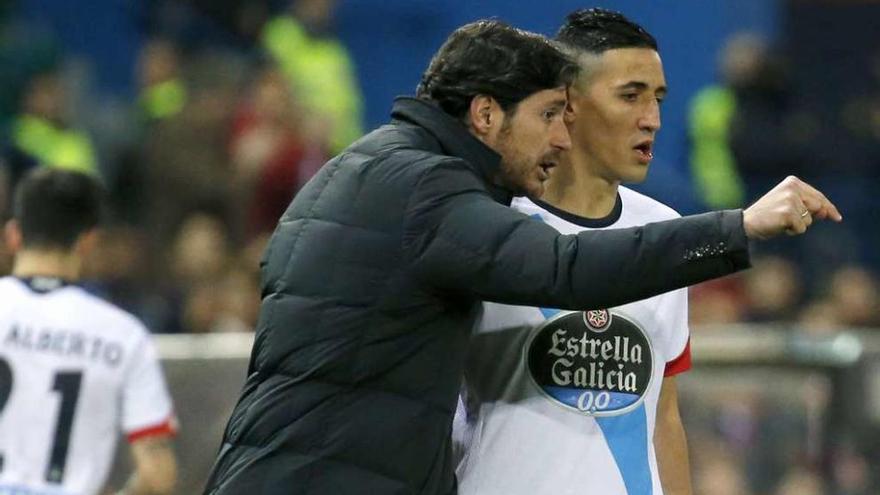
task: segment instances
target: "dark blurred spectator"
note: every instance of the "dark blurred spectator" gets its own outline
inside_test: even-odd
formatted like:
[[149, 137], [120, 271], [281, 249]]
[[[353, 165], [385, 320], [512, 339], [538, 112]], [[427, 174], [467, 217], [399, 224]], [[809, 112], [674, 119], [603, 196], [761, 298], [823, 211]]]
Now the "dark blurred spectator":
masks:
[[22, 91], [34, 74], [44, 73], [58, 67], [61, 60], [60, 47], [54, 34], [40, 27], [24, 22], [9, 14], [15, 10], [14, 2], [7, 0], [0, 0], [0, 75], [0, 132], [5, 133], [11, 119], [20, 109], [20, 99]]
[[829, 300], [818, 300], [810, 303], [802, 309], [798, 317], [798, 327], [800, 330], [810, 334], [821, 335], [829, 334], [836, 331], [840, 328], [840, 320], [838, 308]]
[[695, 471], [694, 482], [694, 495], [748, 495], [753, 493], [749, 488], [738, 465], [726, 458], [719, 458], [705, 462], [701, 468]]
[[854, 447], [844, 446], [835, 452], [832, 459], [832, 476], [835, 489], [832, 495], [873, 495], [877, 493], [871, 486], [872, 470], [876, 470], [876, 458], [873, 463]]
[[[862, 142], [865, 151], [875, 160], [880, 160], [880, 151], [876, 150], [877, 143], [880, 143], [880, 51], [877, 51], [870, 59], [867, 67], [868, 79], [871, 83], [867, 93], [853, 95], [849, 101], [843, 105], [841, 116], [841, 120], [847, 130]], [[875, 177], [880, 176], [880, 172], [868, 170]]]
[[293, 91], [301, 101], [309, 113], [309, 118], [319, 124], [332, 154], [337, 153], [362, 135], [362, 98], [351, 58], [347, 50], [333, 32], [333, 21], [337, 0], [293, 0], [289, 5], [289, 12], [272, 19], [265, 25], [262, 35], [262, 45], [277, 62], [293, 87]]
[[100, 240], [90, 255], [84, 260], [83, 279], [90, 289], [126, 310], [138, 315], [142, 314], [145, 294], [140, 284], [145, 266], [144, 239], [139, 231], [128, 226], [112, 225], [99, 232]]
[[880, 327], [880, 291], [876, 277], [866, 268], [858, 266], [849, 266], [840, 269], [833, 273], [821, 298], [811, 301], [801, 312], [799, 318], [800, 326], [806, 331], [816, 333], [827, 333], [848, 327]]
[[150, 196], [147, 186], [149, 177], [148, 162], [152, 154], [143, 148], [143, 143], [154, 135], [154, 127], [161, 122], [179, 115], [187, 104], [188, 92], [183, 73], [183, 62], [173, 41], [158, 38], [147, 42], [140, 49], [136, 66], [137, 98], [127, 120], [133, 129], [129, 141], [121, 146], [116, 158], [113, 173], [108, 175], [108, 186], [114, 217], [122, 222], [141, 226], [146, 220]]
[[179, 297], [181, 312], [179, 326], [187, 331], [199, 333], [241, 331], [253, 331], [260, 305], [259, 274], [256, 265], [252, 266], [247, 258], [250, 253], [246, 250], [238, 254], [232, 252], [222, 223], [208, 215], [197, 214], [188, 218], [184, 223], [175, 242], [173, 259], [174, 279], [179, 284], [168, 293], [172, 297]]
[[743, 467], [737, 457], [731, 454], [717, 438], [704, 436], [700, 434], [689, 438], [690, 449], [693, 453], [692, 457], [694, 495], [749, 495], [753, 493], [749, 488], [747, 481], [743, 474]]
[[829, 301], [835, 308], [838, 320], [842, 326], [865, 327], [871, 327], [880, 326], [880, 295], [878, 295], [878, 283], [874, 276], [864, 267], [850, 266], [839, 270], [834, 274], [829, 285], [830, 290]]
[[258, 283], [245, 270], [233, 268], [216, 281], [201, 283], [191, 288], [186, 294], [183, 308], [182, 327], [193, 333], [248, 332], [254, 330], [260, 302]]
[[728, 40], [720, 54], [721, 83], [703, 88], [693, 98], [690, 105], [688, 122], [691, 145], [690, 161], [697, 191], [706, 205], [715, 208], [742, 206], [745, 200], [745, 191], [730, 144], [731, 126], [736, 113], [736, 97], [733, 86], [748, 80], [758, 69], [758, 61], [766, 47], [760, 39], [748, 34], [741, 34]]
[[737, 275], [707, 282], [689, 288], [689, 321], [692, 326], [735, 323], [743, 321], [747, 310], [742, 278]]
[[749, 451], [745, 453], [746, 471], [752, 487], [758, 493], [767, 493], [780, 483], [789, 467], [802, 463], [807, 455], [806, 447], [814, 440], [809, 435], [806, 416], [801, 403], [795, 407], [791, 404], [781, 402], [765, 395], [761, 397], [756, 407], [754, 420], [757, 428], [755, 437]]
[[795, 467], [787, 472], [774, 493], [774, 495], [825, 495], [826, 493], [821, 476], [814, 471], [803, 467]]
[[260, 298], [259, 277], [243, 267], [235, 265], [223, 276], [220, 285], [220, 309], [217, 313], [212, 329], [213, 332], [224, 332], [253, 331], [259, 314]]
[[219, 283], [233, 257], [227, 229], [221, 220], [207, 213], [196, 212], [183, 219], [177, 232], [160, 258], [167, 266], [161, 277], [148, 288], [154, 295], [149, 315], [154, 321], [154, 330], [163, 333], [194, 332], [207, 332], [220, 306], [218, 301]]
[[211, 333], [215, 318], [220, 308], [220, 301], [216, 292], [216, 287], [211, 284], [206, 284], [197, 285], [189, 288], [183, 295], [183, 303], [180, 327], [185, 331], [191, 333]]
[[30, 79], [25, 88], [20, 101], [20, 112], [12, 121], [9, 128], [9, 140], [4, 153], [5, 176], [8, 190], [13, 190], [20, 177], [34, 166], [46, 166], [78, 171], [98, 175], [98, 170], [94, 148], [89, 135], [71, 126], [69, 113], [70, 105], [65, 89], [64, 82], [59, 72], [53, 71], [36, 75]]
[[857, 76], [866, 89], [862, 91], [839, 91], [850, 100], [842, 104], [840, 122], [830, 122], [827, 127], [836, 127], [852, 135], [852, 146], [842, 146], [832, 143], [816, 142], [827, 147], [834, 158], [841, 162], [841, 166], [829, 168], [823, 159], [816, 168], [828, 176], [822, 183], [834, 188], [829, 193], [842, 199], [842, 205], [848, 212], [849, 244], [860, 248], [859, 256], [850, 258], [850, 262], [867, 263], [874, 271], [880, 271], [880, 251], [876, 247], [880, 242], [880, 230], [877, 226], [877, 219], [880, 215], [880, 203], [877, 199], [877, 190], [880, 185], [880, 48], [872, 45], [873, 54], [868, 57], [863, 67], [865, 73]]
[[257, 236], [250, 240], [243, 248], [240, 257], [240, 262], [242, 267], [251, 271], [252, 275], [259, 279], [260, 275], [260, 263], [269, 241], [270, 237], [270, 233], [265, 233]]
[[752, 33], [740, 33], [728, 39], [720, 58], [721, 83], [704, 88], [693, 97], [689, 114], [689, 129], [692, 149], [691, 166], [697, 189], [705, 204], [713, 208], [736, 207], [754, 199], [782, 177], [797, 172], [800, 168], [804, 147], [814, 131], [806, 117], [796, 112], [792, 103], [793, 89], [780, 56], [772, 51], [764, 40]]
[[753, 259], [753, 268], [744, 274], [745, 288], [748, 305], [746, 320], [756, 322], [789, 322], [796, 319], [801, 293], [801, 283], [796, 265], [780, 257], [764, 256]]
[[834, 200], [847, 220], [836, 229], [817, 228], [803, 247], [804, 251], [799, 261], [810, 279], [819, 282], [826, 280], [832, 271], [846, 264], [866, 264], [875, 271], [880, 271], [880, 231], [877, 227], [880, 207], [876, 192], [880, 184], [880, 133], [878, 127], [880, 112], [880, 51], [875, 41], [875, 20], [880, 14], [880, 4], [872, 2], [787, 2], [785, 7], [788, 20], [784, 37], [793, 63], [791, 67], [799, 94], [799, 105], [817, 117], [818, 132], [809, 147], [810, 153], [804, 159], [804, 178]]
[[228, 131], [234, 110], [235, 93], [241, 77], [240, 67], [229, 57], [207, 54], [193, 61], [188, 70], [190, 95], [180, 112], [152, 124], [142, 144], [143, 191], [145, 208], [144, 228], [149, 232], [150, 251], [160, 259], [153, 261], [155, 276], [166, 275], [161, 258], [170, 245], [183, 220], [197, 212], [209, 212], [221, 221], [236, 243], [243, 228], [237, 220], [238, 206], [235, 202], [235, 175], [228, 156]]
[[138, 104], [142, 115], [148, 120], [161, 120], [177, 114], [182, 110], [187, 100], [187, 90], [181, 75], [179, 55], [173, 44], [167, 40], [156, 39], [145, 44], [141, 51], [137, 66], [139, 91]]
[[272, 231], [296, 192], [317, 170], [328, 157], [314, 135], [305, 123], [309, 120], [303, 117], [301, 106], [297, 103], [282, 73], [274, 67], [267, 67], [261, 71], [249, 90], [247, 98], [239, 110], [234, 122], [231, 145], [232, 160], [239, 189], [238, 203], [247, 216], [245, 223], [247, 238]]
[[216, 218], [204, 213], [195, 213], [186, 218], [182, 224], [172, 245], [171, 260], [174, 284], [184, 288], [212, 282], [220, 278], [231, 259], [230, 242], [225, 225]]
[[270, 233], [264, 233], [253, 238], [239, 253], [236, 262], [228, 272], [224, 281], [224, 297], [226, 301], [223, 305], [229, 310], [221, 315], [221, 320], [217, 327], [217, 331], [228, 331], [235, 329], [253, 331], [256, 327], [261, 300], [260, 285], [260, 262], [264, 253], [270, 237]]
[[757, 59], [752, 72], [744, 71], [740, 79], [732, 80], [730, 84], [736, 99], [736, 112], [731, 124], [729, 137], [737, 168], [745, 186], [746, 201], [752, 201], [786, 175], [804, 173], [803, 163], [807, 153], [807, 146], [816, 135], [817, 127], [810, 116], [800, 111], [795, 104], [796, 88], [789, 74], [786, 61], [775, 49], [767, 48], [753, 52]]

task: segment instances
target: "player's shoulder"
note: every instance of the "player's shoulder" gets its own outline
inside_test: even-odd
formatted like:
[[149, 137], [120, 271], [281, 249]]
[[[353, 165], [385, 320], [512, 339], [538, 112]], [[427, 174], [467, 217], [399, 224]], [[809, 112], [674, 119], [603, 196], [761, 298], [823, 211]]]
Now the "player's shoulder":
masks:
[[130, 337], [140, 337], [150, 334], [143, 323], [135, 316], [127, 311], [79, 286], [70, 286], [62, 289], [70, 304], [76, 305], [80, 309], [79, 314], [88, 315], [89, 319], [116, 333], [125, 332]]
[[12, 276], [4, 276], [0, 278], [0, 295], [2, 295], [4, 299], [9, 296], [18, 295], [22, 295], [26, 293], [26, 288], [18, 279]]
[[620, 196], [623, 203], [623, 209], [624, 213], [638, 217], [645, 223], [668, 220], [682, 217], [677, 211], [665, 204], [653, 198], [623, 186], [620, 186], [618, 190]]

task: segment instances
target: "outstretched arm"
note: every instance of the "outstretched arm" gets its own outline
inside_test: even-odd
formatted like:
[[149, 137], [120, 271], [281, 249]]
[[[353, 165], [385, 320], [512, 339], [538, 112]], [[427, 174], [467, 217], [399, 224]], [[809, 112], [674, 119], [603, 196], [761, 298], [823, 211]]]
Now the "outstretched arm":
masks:
[[452, 162], [434, 168], [421, 181], [408, 210], [403, 241], [412, 271], [426, 285], [436, 290], [463, 293], [485, 300], [503, 303], [578, 310], [617, 306], [732, 273], [749, 266], [748, 245], [741, 211], [733, 210], [693, 216], [626, 229], [589, 230], [575, 235], [563, 235], [551, 227], [494, 201], [479, 178], [463, 165]]
[[427, 285], [441, 291], [462, 292], [485, 300], [511, 304], [577, 309], [605, 308], [621, 305], [729, 274], [749, 266], [748, 240], [804, 231], [813, 217], [839, 219], [837, 211], [821, 193], [795, 178], [789, 178], [746, 210], [732, 210], [702, 214], [626, 229], [588, 230], [575, 235], [561, 235], [554, 229], [492, 200], [480, 179], [463, 162], [452, 160], [428, 170], [417, 186], [408, 209], [403, 242], [414, 273]]

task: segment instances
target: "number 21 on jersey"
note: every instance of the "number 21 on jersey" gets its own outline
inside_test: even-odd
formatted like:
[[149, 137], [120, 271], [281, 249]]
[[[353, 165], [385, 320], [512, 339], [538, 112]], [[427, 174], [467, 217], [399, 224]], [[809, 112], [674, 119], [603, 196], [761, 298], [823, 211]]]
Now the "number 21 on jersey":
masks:
[[[51, 483], [60, 484], [63, 479], [72, 427], [82, 381], [82, 371], [77, 370], [73, 371], [58, 371], [54, 376], [51, 392], [57, 393], [60, 397], [60, 404], [51, 447], [49, 461], [46, 469], [45, 480]], [[11, 395], [14, 375], [12, 369], [7, 361], [0, 357], [0, 419]], [[6, 452], [0, 452], [0, 471], [2, 471], [5, 457], [11, 453]]]

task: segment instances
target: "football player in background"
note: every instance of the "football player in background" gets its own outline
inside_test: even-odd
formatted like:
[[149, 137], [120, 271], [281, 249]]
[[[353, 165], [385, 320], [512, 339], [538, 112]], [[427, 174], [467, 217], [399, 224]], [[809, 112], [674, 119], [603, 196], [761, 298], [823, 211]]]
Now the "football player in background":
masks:
[[15, 256], [12, 275], [0, 279], [0, 494], [33, 495], [90, 495], [101, 493], [114, 458], [115, 443], [121, 429], [128, 439], [135, 470], [126, 486], [117, 494], [170, 494], [176, 479], [176, 460], [170, 440], [176, 429], [172, 405], [149, 332], [135, 317], [77, 287], [83, 257], [94, 245], [102, 208], [103, 190], [93, 178], [81, 173], [39, 167], [17, 186], [13, 219], [6, 225], [6, 239]]

